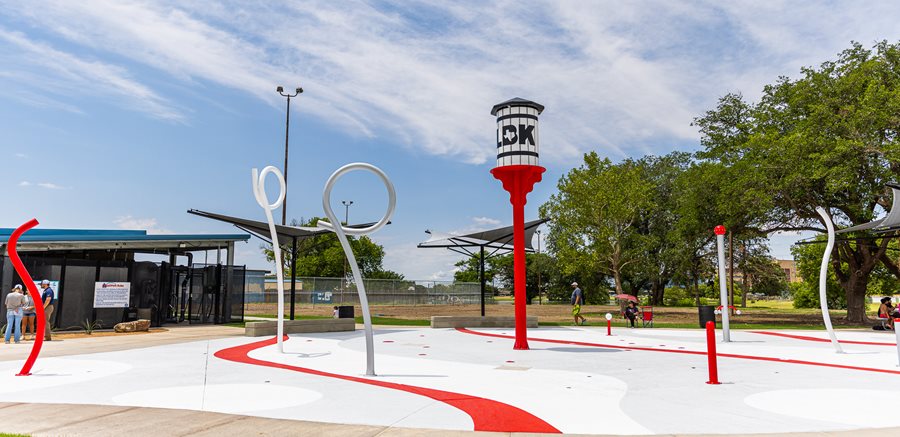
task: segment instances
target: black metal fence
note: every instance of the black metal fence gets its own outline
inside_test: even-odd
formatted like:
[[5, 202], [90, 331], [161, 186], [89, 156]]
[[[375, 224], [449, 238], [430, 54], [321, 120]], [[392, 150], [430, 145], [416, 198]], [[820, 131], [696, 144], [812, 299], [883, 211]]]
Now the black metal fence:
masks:
[[[364, 281], [368, 301], [370, 305], [456, 305], [480, 303], [480, 284], [466, 282], [366, 279]], [[327, 278], [297, 277], [296, 282], [296, 300], [298, 304], [349, 305], [360, 304], [356, 285], [351, 281], [340, 278]], [[277, 280], [266, 280], [257, 276], [251, 276], [248, 272], [245, 303], [277, 303]], [[290, 302], [290, 280], [284, 280], [285, 302]], [[487, 304], [494, 304], [493, 295], [488, 294], [484, 297]]]

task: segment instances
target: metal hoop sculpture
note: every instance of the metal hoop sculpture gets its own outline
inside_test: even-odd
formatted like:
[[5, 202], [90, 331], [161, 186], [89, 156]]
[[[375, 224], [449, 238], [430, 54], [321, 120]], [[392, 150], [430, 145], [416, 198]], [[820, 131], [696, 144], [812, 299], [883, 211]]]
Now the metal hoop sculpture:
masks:
[[[348, 259], [357, 288], [364, 323], [367, 360], [366, 376], [375, 376], [374, 367], [374, 346], [373, 333], [365, 286], [355, 257], [346, 235], [364, 235], [375, 232], [389, 222], [394, 212], [396, 203], [396, 196], [394, 186], [385, 173], [379, 168], [367, 163], [351, 163], [340, 168], [331, 175], [325, 185], [323, 192], [323, 208], [328, 222], [321, 220], [317, 222], [317, 227], [329, 230], [336, 234]], [[341, 225], [331, 206], [331, 194], [333, 186], [340, 177], [355, 170], [365, 170], [373, 173], [380, 177], [388, 192], [388, 204], [386, 212], [382, 219], [375, 224], [365, 228], [349, 228]]]
[[[275, 166], [267, 166], [260, 172], [255, 168], [252, 169], [252, 184], [254, 196], [258, 204], [262, 207], [265, 212], [272, 239], [274, 256], [276, 265], [277, 287], [278, 292], [277, 299], [277, 343], [279, 352], [283, 353], [284, 313], [284, 300], [283, 267], [281, 260], [281, 252], [272, 212], [281, 206], [285, 198], [286, 186], [282, 173]], [[265, 179], [270, 174], [274, 174], [278, 180], [280, 190], [278, 198], [274, 203], [270, 203], [267, 195], [265, 191]]]
[[835, 241], [835, 229], [832, 221], [825, 209], [817, 206], [816, 211], [822, 218], [826, 226], [827, 232], [827, 243], [820, 268], [819, 287], [820, 305], [825, 326], [830, 338], [831, 342], [835, 348], [837, 353], [844, 353], [837, 339], [833, 329], [828, 308], [826, 288], [828, 265]]

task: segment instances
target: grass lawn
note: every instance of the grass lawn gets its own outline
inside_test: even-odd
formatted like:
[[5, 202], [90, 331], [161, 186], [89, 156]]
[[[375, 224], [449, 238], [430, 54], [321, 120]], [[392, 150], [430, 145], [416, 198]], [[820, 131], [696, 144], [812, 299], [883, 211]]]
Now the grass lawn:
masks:
[[[748, 303], [747, 308], [739, 308], [743, 314], [731, 316], [731, 327], [735, 329], [823, 329], [821, 312], [818, 308], [804, 309], [794, 309], [790, 301], [761, 300]], [[375, 325], [429, 326], [431, 316], [477, 316], [481, 314], [481, 306], [476, 304], [446, 305], [374, 305], [370, 307]], [[654, 326], [664, 328], [684, 328], [699, 329], [697, 307], [654, 307]], [[538, 317], [542, 326], [572, 326], [571, 306], [566, 302], [548, 304], [534, 304], [526, 306], [528, 315]], [[626, 326], [618, 305], [586, 305], [581, 313], [589, 320], [589, 326], [606, 326], [604, 315], [608, 312], [614, 315], [613, 324], [619, 327]], [[298, 304], [295, 308], [296, 317], [302, 319], [331, 318], [332, 307], [325, 305]], [[486, 305], [486, 316], [513, 316], [515, 307], [511, 297], [497, 297], [498, 304]], [[275, 319], [275, 304], [251, 304], [246, 309], [246, 316]], [[859, 325], [846, 323], [846, 310], [834, 310], [830, 312], [835, 329], [872, 329], [870, 324]], [[355, 314], [360, 315], [362, 310], [356, 305]], [[870, 317], [874, 316], [875, 308], [870, 306]], [[361, 317], [356, 317], [356, 323], [362, 323]]]

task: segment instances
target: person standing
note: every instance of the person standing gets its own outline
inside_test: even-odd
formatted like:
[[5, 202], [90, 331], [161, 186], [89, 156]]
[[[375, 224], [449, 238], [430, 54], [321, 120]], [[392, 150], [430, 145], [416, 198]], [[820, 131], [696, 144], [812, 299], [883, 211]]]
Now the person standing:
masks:
[[11, 292], [6, 296], [5, 303], [7, 311], [7, 321], [5, 339], [5, 343], [9, 344], [11, 337], [14, 331], [14, 337], [15, 343], [19, 343], [21, 334], [22, 307], [24, 306], [24, 297], [22, 293], [22, 286], [17, 284], [13, 288]]
[[28, 341], [27, 334], [30, 330], [32, 336], [31, 340], [35, 340], [36, 336], [36, 326], [35, 322], [36, 318], [35, 305], [33, 300], [27, 291], [23, 291], [24, 302], [23, 309], [23, 316], [21, 325], [22, 339]]
[[51, 341], [51, 324], [52, 316], [56, 303], [55, 292], [50, 286], [50, 280], [45, 279], [40, 283], [43, 290], [41, 298], [45, 313], [45, 324], [44, 341]]
[[586, 323], [586, 319], [581, 315], [581, 308], [584, 303], [584, 298], [582, 290], [578, 286], [578, 282], [574, 282], [570, 285], [574, 288], [571, 298], [571, 302], [573, 306], [572, 312], [574, 319], [575, 324], [579, 326], [579, 318], [581, 321], [580, 325], [584, 325]]

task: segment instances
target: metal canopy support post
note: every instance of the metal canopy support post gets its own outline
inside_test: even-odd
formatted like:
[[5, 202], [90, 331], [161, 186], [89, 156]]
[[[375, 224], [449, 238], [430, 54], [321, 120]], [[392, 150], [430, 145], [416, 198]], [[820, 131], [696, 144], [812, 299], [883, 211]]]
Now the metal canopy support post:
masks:
[[233, 277], [234, 273], [233, 269], [235, 246], [234, 242], [229, 242], [227, 246], [225, 276], [225, 288], [224, 293], [222, 293], [224, 299], [220, 300], [220, 302], [224, 301], [226, 303], [223, 307], [222, 316], [223, 316], [221, 320], [216, 320], [215, 323], [227, 323], [231, 322], [231, 309], [233, 302], [231, 301], [232, 295], [232, 288], [235, 286]]
[[481, 312], [481, 316], [484, 317], [485, 315], [485, 260], [484, 247], [483, 244], [480, 248], [480, 294]]
[[293, 236], [292, 241], [291, 264], [291, 281], [290, 310], [290, 320], [295, 320], [295, 300], [296, 280], [295, 276], [296, 268], [297, 246], [297, 238]]

